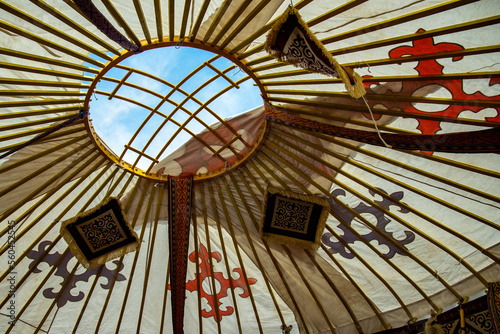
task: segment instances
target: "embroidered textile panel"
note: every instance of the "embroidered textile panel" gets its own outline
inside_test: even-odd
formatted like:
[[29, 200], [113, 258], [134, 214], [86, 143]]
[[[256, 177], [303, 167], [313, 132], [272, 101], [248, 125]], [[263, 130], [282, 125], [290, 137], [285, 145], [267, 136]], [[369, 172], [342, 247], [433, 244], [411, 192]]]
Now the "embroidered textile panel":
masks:
[[169, 177], [169, 218], [170, 262], [170, 284], [172, 293], [171, 297], [173, 329], [175, 334], [183, 333], [184, 308], [186, 295], [186, 280], [190, 225], [192, 197], [193, 191], [193, 177], [174, 178]]
[[329, 206], [327, 200], [322, 198], [300, 194], [269, 187], [267, 193], [263, 210], [263, 217], [261, 223], [261, 236], [275, 242], [308, 249], [317, 249], [320, 244], [320, 237], [325, 226]]
[[138, 237], [128, 224], [119, 201], [115, 198], [109, 198], [104, 201], [98, 206], [75, 217], [62, 223], [60, 232], [68, 244], [72, 252], [84, 267], [91, 268], [135, 250], [139, 247]]

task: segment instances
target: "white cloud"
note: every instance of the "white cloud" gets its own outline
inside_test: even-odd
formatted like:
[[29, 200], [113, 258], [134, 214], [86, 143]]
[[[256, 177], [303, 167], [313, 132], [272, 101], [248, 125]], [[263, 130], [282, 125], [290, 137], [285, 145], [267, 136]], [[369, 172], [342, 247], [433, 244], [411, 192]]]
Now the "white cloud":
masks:
[[[129, 102], [115, 98], [108, 100], [107, 96], [99, 95], [91, 103], [91, 118], [97, 133], [116, 154], [120, 155], [127, 143], [150, 111]], [[133, 67], [162, 78], [175, 85], [195, 69], [214, 55], [206, 51], [188, 48], [165, 48], [148, 51], [128, 58], [122, 65]], [[241, 84], [239, 89], [233, 88], [209, 104], [209, 108], [224, 118], [239, 114], [262, 104], [260, 92], [251, 79]], [[159, 98], [145, 92], [126, 86], [121, 86], [117, 94], [149, 106], [153, 108], [160, 102]], [[178, 127], [169, 122], [158, 134], [147, 148], [146, 152], [154, 158], [168, 141]], [[165, 118], [155, 114], [148, 122], [132, 145], [136, 149], [142, 150], [147, 141]], [[171, 91], [171, 88], [158, 81], [136, 74], [132, 74], [127, 81], [141, 86], [164, 95]], [[195, 95], [203, 104], [213, 96], [229, 85], [228, 81], [220, 77]], [[200, 84], [217, 74], [211, 69], [205, 68], [180, 87], [189, 94], [198, 88]], [[162, 158], [169, 154], [192, 137], [185, 131], [181, 131], [162, 156]], [[97, 90], [110, 92], [116, 87], [116, 83], [103, 81], [98, 85]], [[206, 129], [198, 122], [192, 119], [187, 127], [191, 132], [198, 133]], [[243, 78], [246, 74], [237, 68], [226, 74], [234, 81]], [[108, 76], [121, 80], [127, 71], [114, 69], [107, 73]], [[197, 116], [203, 118], [207, 125], [212, 125], [216, 119], [203, 110]], [[231, 62], [222, 58], [212, 63], [221, 70], [231, 66]], [[201, 106], [189, 99], [183, 106], [194, 112]], [[159, 109], [167, 116], [175, 107], [167, 102]], [[184, 111], [178, 109], [176, 119], [182, 124], [188, 117]], [[125, 160], [131, 163], [135, 161], [137, 154], [128, 151], [125, 155]], [[186, 97], [182, 94], [176, 92], [171, 98], [179, 103]], [[149, 168], [149, 160], [141, 159], [139, 166], [144, 169]]]

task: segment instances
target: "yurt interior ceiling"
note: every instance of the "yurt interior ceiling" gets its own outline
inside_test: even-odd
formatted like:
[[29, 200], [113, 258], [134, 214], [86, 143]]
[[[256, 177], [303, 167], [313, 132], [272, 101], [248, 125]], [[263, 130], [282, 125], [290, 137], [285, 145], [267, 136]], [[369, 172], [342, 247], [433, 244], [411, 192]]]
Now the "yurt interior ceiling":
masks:
[[500, 4], [496, 0], [1, 0], [0, 6], [0, 333], [346, 333], [493, 333], [500, 328]]

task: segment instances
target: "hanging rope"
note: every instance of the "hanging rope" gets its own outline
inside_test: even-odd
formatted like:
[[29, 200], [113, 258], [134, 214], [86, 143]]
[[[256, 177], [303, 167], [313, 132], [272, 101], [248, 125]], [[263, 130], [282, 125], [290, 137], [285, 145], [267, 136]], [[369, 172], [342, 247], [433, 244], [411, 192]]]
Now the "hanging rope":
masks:
[[0, 160], [20, 150], [25, 147], [30, 145], [55, 132], [61, 129], [74, 123], [75, 122], [88, 116], [88, 110], [81, 109], [79, 114], [72, 118], [62, 123], [57, 125], [50, 129], [38, 135], [24, 143], [17, 146], [0, 156]]
[[361, 90], [359, 88], [359, 84], [360, 83], [356, 82], [356, 87], [359, 92], [360, 93], [363, 100], [368, 109], [370, 114], [378, 136], [382, 143], [388, 148], [392, 148], [392, 146], [388, 145], [383, 138], [382, 139], [381, 133], [378, 127], [372, 111], [364, 95], [362, 93], [361, 95]]

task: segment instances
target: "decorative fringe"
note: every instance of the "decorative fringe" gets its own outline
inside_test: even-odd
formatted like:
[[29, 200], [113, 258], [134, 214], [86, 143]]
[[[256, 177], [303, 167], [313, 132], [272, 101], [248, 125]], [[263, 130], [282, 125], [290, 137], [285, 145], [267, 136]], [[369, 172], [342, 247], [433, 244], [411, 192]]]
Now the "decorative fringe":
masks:
[[[314, 251], [318, 249], [321, 244], [321, 237], [326, 226], [326, 222], [329, 214], [329, 204], [326, 199], [314, 196], [297, 193], [269, 186], [267, 189], [266, 196], [262, 209], [263, 214], [261, 219], [259, 232], [261, 237], [274, 242], [299, 248], [308, 249]], [[278, 194], [285, 197], [303, 201], [305, 202], [317, 204], [323, 207], [316, 229], [315, 240], [314, 242], [308, 241], [286, 236], [263, 232], [263, 230], [265, 219], [265, 214], [267, 207], [267, 202], [268, 194]]]
[[267, 36], [264, 48], [271, 56], [282, 62], [310, 71], [319, 72], [310, 68], [305, 64], [296, 58], [289, 56], [281, 50], [276, 47], [276, 40], [284, 23], [292, 16], [295, 16], [300, 26], [310, 40], [316, 45], [323, 55], [330, 63], [330, 65], [335, 71], [344, 84], [349, 94], [354, 98], [358, 98], [366, 94], [366, 90], [362, 84], [362, 78], [350, 68], [341, 66], [331, 55], [308, 27], [306, 22], [302, 19], [297, 9], [291, 6], [289, 6], [287, 10], [277, 20], [271, 29]]
[[329, 207], [329, 204], [327, 199], [315, 196], [303, 194], [298, 193], [270, 186], [267, 188], [267, 192], [273, 194], [278, 194], [285, 197], [300, 200], [306, 202], [317, 204], [325, 207]]
[[136, 240], [136, 242], [131, 243], [107, 253], [89, 261], [83, 253], [71, 234], [66, 227], [68, 225], [73, 223], [78, 219], [89, 215], [97, 211], [101, 208], [108, 204], [109, 200], [116, 199], [123, 213], [124, 211], [123, 206], [117, 198], [109, 197], [101, 202], [99, 205], [92, 209], [81, 213], [74, 217], [61, 223], [60, 234], [66, 241], [72, 253], [83, 266], [87, 269], [91, 269], [104, 264], [109, 261], [122, 256], [128, 253], [138, 250], [140, 247], [140, 242], [138, 237], [134, 230], [130, 226], [125, 214], [121, 214], [130, 232]]

